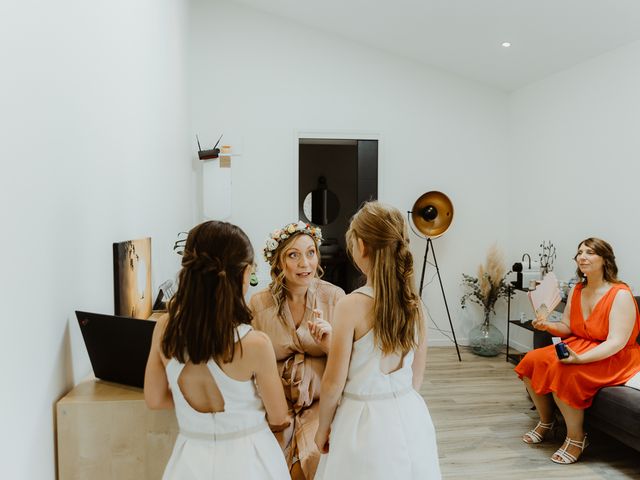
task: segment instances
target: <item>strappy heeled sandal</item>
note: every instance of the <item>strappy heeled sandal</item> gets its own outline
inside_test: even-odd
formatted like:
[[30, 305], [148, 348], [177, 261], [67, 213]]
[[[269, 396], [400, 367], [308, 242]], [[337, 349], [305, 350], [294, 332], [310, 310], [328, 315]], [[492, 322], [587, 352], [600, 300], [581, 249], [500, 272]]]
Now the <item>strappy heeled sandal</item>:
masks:
[[560, 464], [570, 464], [574, 463], [579, 459], [575, 455], [568, 453], [567, 450], [570, 446], [572, 446], [580, 448], [580, 457], [584, 450], [588, 445], [587, 438], [586, 434], [581, 442], [573, 440], [567, 436], [565, 440], [566, 445], [557, 450], [554, 455], [555, 455], [561, 458], [557, 459], [552, 456], [550, 459], [555, 463]]
[[546, 434], [544, 435], [538, 432], [537, 429], [549, 430], [553, 430], [556, 422], [544, 423], [539, 421], [535, 427], [531, 430], [524, 434], [523, 438], [523, 442], [529, 444], [535, 444], [539, 443], [543, 441]]

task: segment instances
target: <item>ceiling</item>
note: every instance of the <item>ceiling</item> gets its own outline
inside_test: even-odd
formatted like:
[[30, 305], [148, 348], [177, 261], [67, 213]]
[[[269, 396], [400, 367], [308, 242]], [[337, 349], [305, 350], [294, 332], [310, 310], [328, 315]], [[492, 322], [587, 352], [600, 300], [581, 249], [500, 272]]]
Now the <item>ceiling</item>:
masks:
[[[372, 47], [398, 55], [508, 91], [514, 90], [608, 51], [640, 39], [640, 0], [316, 0], [232, 0]], [[500, 45], [505, 41], [513, 43], [509, 49]]]

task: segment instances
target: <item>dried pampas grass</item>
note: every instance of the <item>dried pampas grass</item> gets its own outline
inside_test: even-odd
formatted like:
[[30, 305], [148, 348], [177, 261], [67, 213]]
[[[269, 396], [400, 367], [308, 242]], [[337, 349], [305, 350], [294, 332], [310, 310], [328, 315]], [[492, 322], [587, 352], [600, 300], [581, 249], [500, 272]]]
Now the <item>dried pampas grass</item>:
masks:
[[478, 266], [477, 274], [477, 278], [463, 274], [463, 285], [471, 289], [471, 291], [465, 294], [460, 301], [464, 309], [467, 299], [484, 307], [485, 312], [494, 311], [495, 304], [498, 299], [509, 296], [508, 286], [505, 281], [506, 269], [504, 255], [495, 242], [488, 250], [485, 263]]
[[492, 289], [496, 288], [505, 275], [506, 271], [504, 256], [498, 247], [496, 242], [489, 249], [487, 253], [487, 257], [484, 265], [479, 265], [478, 270], [478, 277], [480, 284], [480, 290], [485, 297], [490, 297]]

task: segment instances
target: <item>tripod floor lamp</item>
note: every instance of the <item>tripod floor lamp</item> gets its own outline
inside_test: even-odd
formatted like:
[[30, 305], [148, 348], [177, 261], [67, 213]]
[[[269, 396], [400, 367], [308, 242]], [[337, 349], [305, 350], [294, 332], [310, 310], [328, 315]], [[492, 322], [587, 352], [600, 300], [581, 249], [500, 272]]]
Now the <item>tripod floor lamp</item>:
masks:
[[413, 232], [426, 239], [426, 244], [421, 276], [419, 291], [420, 297], [422, 297], [423, 286], [428, 253], [431, 251], [439, 282], [458, 358], [461, 362], [461, 356], [450, 314], [432, 240], [444, 234], [452, 223], [454, 210], [453, 205], [449, 198], [444, 193], [437, 191], [430, 191], [420, 196], [414, 204], [412, 210], [407, 213], [410, 215]]

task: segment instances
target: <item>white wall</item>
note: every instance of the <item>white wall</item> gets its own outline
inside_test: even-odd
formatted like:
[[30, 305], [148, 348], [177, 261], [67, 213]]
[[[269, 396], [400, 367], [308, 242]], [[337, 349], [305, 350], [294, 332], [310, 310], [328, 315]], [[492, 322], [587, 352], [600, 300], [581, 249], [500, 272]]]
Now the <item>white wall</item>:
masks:
[[557, 247], [556, 273], [560, 279], [569, 279], [575, 271], [574, 255], [579, 241], [591, 236], [601, 237], [611, 243], [616, 254], [620, 278], [640, 292], [640, 258], [637, 254], [638, 217], [637, 212], [640, 196], [638, 185], [640, 149], [640, 88], [640, 41], [600, 56], [513, 93], [511, 99], [512, 152], [510, 156], [510, 197], [519, 200], [510, 204], [511, 253], [514, 260], [525, 251], [537, 254], [541, 240], [551, 240]]
[[3, 345], [0, 355], [2, 374], [0, 457], [3, 479], [46, 479], [55, 477], [54, 402], [91, 371], [74, 315], [74, 309], [113, 313], [112, 242], [151, 235], [154, 292], [161, 281], [176, 274], [179, 259], [171, 250], [177, 232], [191, 226], [195, 219], [193, 194], [192, 145], [187, 143], [186, 58], [186, 2], [171, 0], [88, 2], [74, 0], [52, 2], [4, 1], [0, 7], [0, 58], [3, 72], [0, 78], [0, 196], [2, 261], [1, 287]]
[[[245, 229], [256, 246], [260, 246], [269, 231], [297, 217], [297, 132], [324, 132], [356, 137], [362, 132], [380, 140], [379, 198], [405, 211], [410, 209], [419, 195], [430, 190], [441, 190], [450, 196], [456, 208], [454, 224], [447, 234], [434, 242], [458, 336], [464, 338], [470, 325], [459, 311], [461, 272], [475, 272], [489, 245], [496, 240], [508, 242], [507, 209], [504, 192], [507, 176], [507, 96], [499, 91], [305, 27], [225, 1], [193, 0], [190, 44], [191, 114], [193, 130], [212, 145], [222, 132], [243, 155], [233, 160], [233, 200], [230, 220]], [[427, 288], [425, 295], [432, 314], [443, 327], [448, 327], [437, 280]], [[413, 245], [418, 276], [425, 242], [414, 239]], [[260, 277], [267, 279], [267, 266], [262, 264]], [[426, 275], [430, 277], [436, 272], [431, 268]]]

